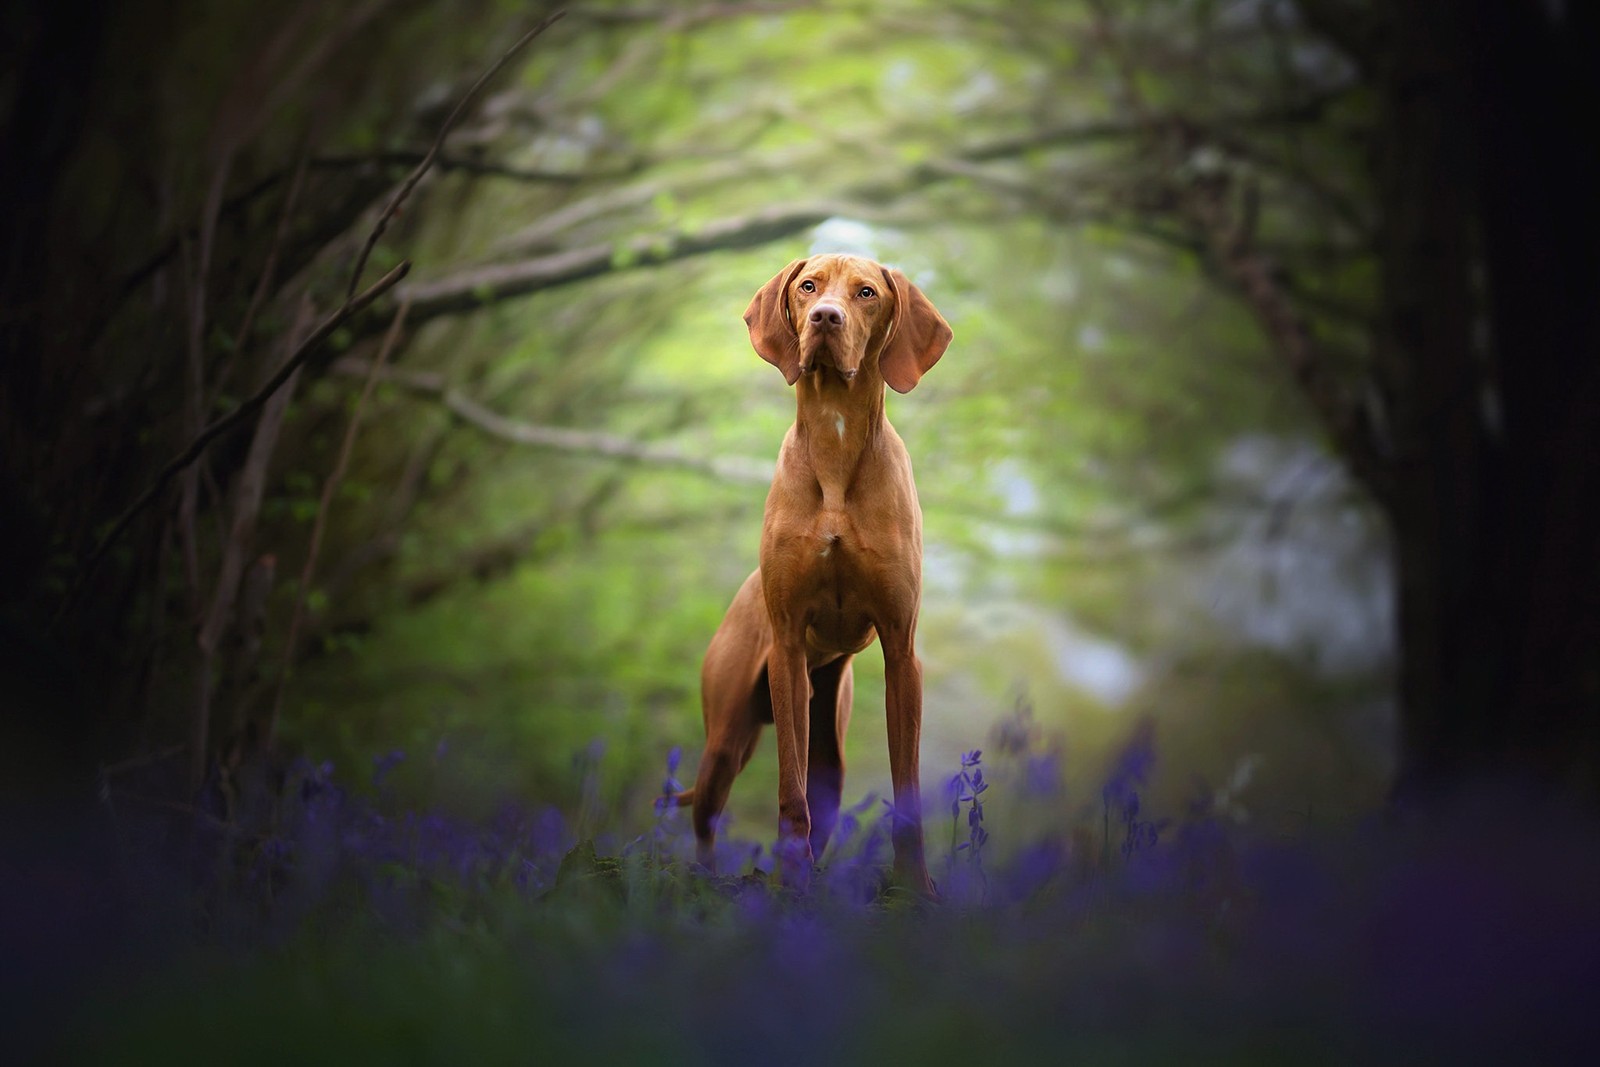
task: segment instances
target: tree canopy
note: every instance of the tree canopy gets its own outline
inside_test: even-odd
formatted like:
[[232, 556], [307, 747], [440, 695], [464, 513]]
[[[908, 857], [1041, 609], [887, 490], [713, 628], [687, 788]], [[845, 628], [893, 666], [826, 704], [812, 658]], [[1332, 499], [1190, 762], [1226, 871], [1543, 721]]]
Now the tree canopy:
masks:
[[[928, 766], [951, 764], [1021, 701], [1082, 767], [1151, 717], [1183, 753], [1172, 799], [1196, 787], [1256, 818], [1373, 802], [1401, 763], [1421, 775], [1473, 763], [1458, 735], [1433, 731], [1449, 657], [1419, 666], [1459, 602], [1433, 575], [1453, 496], [1415, 473], [1459, 470], [1461, 421], [1512, 419], [1504, 358], [1485, 349], [1472, 318], [1498, 309], [1470, 265], [1504, 278], [1498, 248], [1461, 237], [1484, 198], [1438, 176], [1456, 152], [1454, 96], [1403, 108], [1399, 88], [1430, 55], [1449, 73], [1438, 92], [1480, 92], [1493, 78], [1449, 49], [1489, 31], [1468, 17], [1421, 59], [1395, 53], [1414, 17], [1338, 2], [592, 4], [571, 10], [505, 63], [429, 152], [474, 80], [553, 7], [378, 1], [289, 11], [122, 5], [85, 33], [43, 4], [14, 13], [2, 176], [19, 209], [5, 219], [4, 482], [15, 549], [5, 616], [19, 679], [53, 746], [112, 757], [183, 748], [197, 782], [271, 740], [361, 763], [389, 749], [461, 751], [449, 787], [471, 805], [506, 789], [569, 797], [598, 758], [631, 804], [670, 745], [695, 742], [698, 657], [755, 554], [764, 487], [794, 400], [749, 347], [738, 315], [752, 292], [789, 258], [855, 249], [907, 271], [954, 325], [956, 345], [916, 392], [889, 405], [915, 460], [928, 529], [922, 649], [928, 668]], [[881, 679], [866, 659], [853, 747], [859, 790], [882, 778]], [[1404, 274], [1436, 216], [1461, 275]], [[1459, 297], [1440, 356], [1403, 329]], [[1441, 437], [1420, 394], [1468, 398]], [[402, 265], [410, 271], [345, 318], [334, 310]], [[739, 788], [759, 819], [771, 791], [759, 775]], [[277, 389], [263, 388], [297, 349], [307, 358]], [[1529, 55], [1554, 30], [1524, 15]], [[1397, 635], [1403, 741], [1395, 748]], [[1496, 680], [1498, 701], [1536, 697]], [[369, 267], [351, 274], [377, 226]]]

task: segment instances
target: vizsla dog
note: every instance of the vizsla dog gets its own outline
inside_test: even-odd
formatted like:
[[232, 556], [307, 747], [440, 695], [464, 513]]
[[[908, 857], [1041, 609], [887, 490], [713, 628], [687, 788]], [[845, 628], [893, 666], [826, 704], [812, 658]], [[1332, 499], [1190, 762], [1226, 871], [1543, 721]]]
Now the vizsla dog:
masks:
[[780, 865], [785, 882], [804, 885], [834, 830], [843, 787], [843, 740], [853, 701], [851, 659], [878, 638], [885, 657], [888, 741], [894, 798], [892, 833], [897, 881], [927, 898], [936, 896], [925, 865], [918, 782], [922, 695], [921, 666], [913, 648], [921, 585], [921, 515], [907, 449], [885, 416], [885, 384], [904, 394], [941, 358], [953, 335], [945, 320], [905, 275], [863, 258], [824, 254], [791, 263], [756, 294], [744, 316], [752, 345], [797, 391], [797, 418], [784, 439], [765, 511], [758, 569], [741, 586], [709, 647], [702, 669], [702, 700], [707, 739], [695, 786], [677, 799], [691, 804], [700, 862], [712, 868], [715, 825], [736, 776], [752, 756], [764, 723], [776, 726], [779, 771]]

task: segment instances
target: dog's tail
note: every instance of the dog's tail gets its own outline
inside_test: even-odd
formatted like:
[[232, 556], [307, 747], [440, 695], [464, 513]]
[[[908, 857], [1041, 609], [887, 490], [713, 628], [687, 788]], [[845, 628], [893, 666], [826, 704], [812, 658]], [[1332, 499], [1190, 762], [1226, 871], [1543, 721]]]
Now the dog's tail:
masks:
[[655, 804], [658, 810], [662, 810], [673, 807], [693, 806], [694, 798], [694, 791], [692, 788], [681, 792], [664, 794], [656, 798]]

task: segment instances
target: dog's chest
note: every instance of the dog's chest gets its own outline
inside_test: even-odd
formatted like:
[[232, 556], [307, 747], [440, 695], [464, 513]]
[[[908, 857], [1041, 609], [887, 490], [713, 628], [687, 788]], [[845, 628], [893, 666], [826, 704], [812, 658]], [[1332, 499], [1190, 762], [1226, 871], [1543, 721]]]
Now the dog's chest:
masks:
[[[856, 651], [872, 640], [874, 619], [902, 617], [908, 604], [914, 609], [920, 569], [920, 521], [907, 460], [891, 430], [871, 436], [870, 442], [853, 438], [850, 411], [819, 410], [785, 442], [764, 525], [761, 562], [768, 595], [783, 598], [783, 615], [806, 624], [813, 645], [835, 651]], [[842, 430], [834, 427], [835, 418], [845, 420]]]
[[778, 565], [790, 575], [792, 593], [807, 609], [841, 615], [874, 614], [876, 594], [915, 582], [915, 546], [895, 514], [901, 509], [892, 504], [864, 518], [855, 508], [822, 506], [808, 513], [790, 514], [767, 544], [772, 560], [763, 560], [763, 566]]
[[846, 512], [839, 511], [820, 512], [808, 529], [791, 543], [787, 562], [795, 569], [794, 593], [800, 617], [806, 621], [806, 636], [810, 646], [834, 652], [857, 652], [869, 645], [874, 636], [872, 620], [878, 608], [866, 591], [882, 588], [877, 572], [883, 561], [875, 559], [863, 543], [861, 530]]

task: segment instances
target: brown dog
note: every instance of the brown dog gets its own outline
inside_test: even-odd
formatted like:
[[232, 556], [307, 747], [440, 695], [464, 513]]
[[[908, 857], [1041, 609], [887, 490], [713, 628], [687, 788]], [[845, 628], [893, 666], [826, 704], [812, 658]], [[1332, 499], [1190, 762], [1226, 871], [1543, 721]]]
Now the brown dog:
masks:
[[938, 361], [951, 340], [951, 329], [925, 296], [899, 272], [853, 256], [825, 255], [792, 262], [758, 292], [744, 315], [754, 349], [797, 387], [797, 418], [784, 439], [765, 511], [759, 566], [738, 591], [709, 648], [702, 668], [702, 699], [707, 741], [694, 788], [678, 797], [692, 805], [699, 859], [712, 868], [715, 821], [725, 805], [733, 780], [751, 757], [765, 722], [776, 724], [779, 770], [780, 857], [786, 882], [804, 884], [830, 838], [839, 810], [844, 766], [842, 747], [852, 701], [851, 659], [878, 637], [885, 657], [888, 737], [895, 812], [892, 832], [897, 880], [923, 896], [935, 896], [924, 858], [918, 770], [922, 699], [921, 667], [914, 650], [921, 581], [921, 515], [907, 449], [884, 415], [885, 385], [906, 393]]

